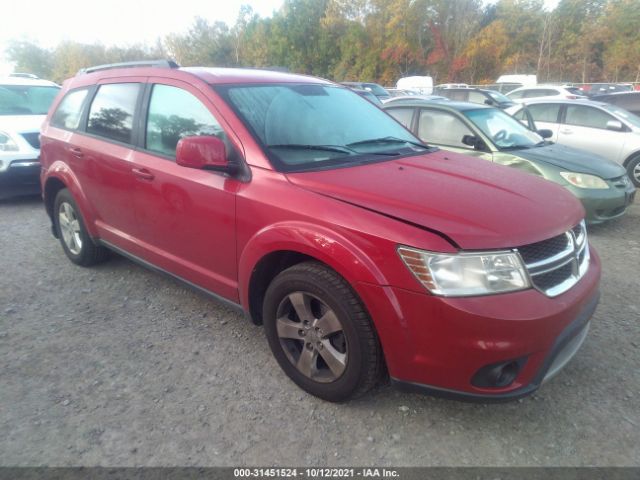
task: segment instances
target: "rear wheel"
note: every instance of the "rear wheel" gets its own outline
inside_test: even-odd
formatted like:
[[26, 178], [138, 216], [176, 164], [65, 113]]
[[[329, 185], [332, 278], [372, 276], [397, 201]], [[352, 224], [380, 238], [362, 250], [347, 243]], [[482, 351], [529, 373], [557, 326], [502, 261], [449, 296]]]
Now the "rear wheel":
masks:
[[95, 245], [88, 233], [76, 203], [68, 189], [61, 189], [57, 195], [54, 204], [54, 224], [64, 251], [68, 258], [74, 263], [83, 266], [90, 266], [104, 261], [108, 256], [108, 250], [103, 247]]
[[296, 384], [309, 393], [329, 401], [342, 401], [362, 395], [376, 384], [382, 371], [382, 351], [371, 321], [362, 304], [345, 280], [332, 270], [318, 263], [306, 262], [294, 266], [280, 273], [272, 282], [265, 295], [263, 316], [266, 335], [273, 353], [281, 367]]

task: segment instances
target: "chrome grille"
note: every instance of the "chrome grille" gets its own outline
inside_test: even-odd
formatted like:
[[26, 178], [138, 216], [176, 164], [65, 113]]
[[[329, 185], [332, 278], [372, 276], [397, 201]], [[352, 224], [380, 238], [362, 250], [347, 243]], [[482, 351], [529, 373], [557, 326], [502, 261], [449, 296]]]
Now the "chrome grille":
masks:
[[584, 221], [565, 233], [547, 240], [516, 248], [523, 260], [534, 287], [549, 297], [553, 297], [565, 292], [578, 282], [587, 271], [589, 263], [589, 251], [586, 228]]

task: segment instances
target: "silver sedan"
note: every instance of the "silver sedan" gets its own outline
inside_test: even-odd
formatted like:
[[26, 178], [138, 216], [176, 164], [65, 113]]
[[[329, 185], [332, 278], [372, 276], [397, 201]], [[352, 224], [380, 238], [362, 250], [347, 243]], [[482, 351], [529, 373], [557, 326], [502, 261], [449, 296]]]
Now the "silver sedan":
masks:
[[586, 150], [622, 164], [626, 169], [635, 186], [640, 187], [640, 117], [614, 105], [587, 100], [531, 100], [504, 110], [534, 130], [548, 129], [552, 131], [551, 141], [576, 148]]

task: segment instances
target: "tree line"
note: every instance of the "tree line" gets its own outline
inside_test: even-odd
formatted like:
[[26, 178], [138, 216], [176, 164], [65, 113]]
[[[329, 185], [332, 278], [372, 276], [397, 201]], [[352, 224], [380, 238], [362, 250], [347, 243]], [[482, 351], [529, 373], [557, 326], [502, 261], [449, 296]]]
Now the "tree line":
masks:
[[481, 0], [285, 0], [281, 8], [271, 17], [260, 17], [247, 5], [242, 6], [234, 26], [196, 17], [187, 32], [167, 35], [154, 44], [123, 47], [65, 41], [50, 50], [24, 40], [11, 42], [4, 55], [14, 63], [16, 71], [33, 73], [59, 82], [86, 66], [132, 60], [172, 57], [181, 65], [275, 67], [337, 80], [361, 80], [393, 85], [399, 77], [410, 75], [431, 75], [436, 83], [459, 82], [474, 84], [493, 83], [499, 75], [510, 73], [537, 74], [539, 81], [597, 82], [602, 81], [640, 81], [640, 0], [561, 0], [553, 10], [545, 9], [543, 0], [501, 0], [489, 5]]

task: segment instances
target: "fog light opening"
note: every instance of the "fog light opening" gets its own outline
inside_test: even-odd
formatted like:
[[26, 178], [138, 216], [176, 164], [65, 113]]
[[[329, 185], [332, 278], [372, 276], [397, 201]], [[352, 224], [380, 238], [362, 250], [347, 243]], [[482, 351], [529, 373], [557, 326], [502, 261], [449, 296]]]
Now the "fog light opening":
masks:
[[472, 385], [479, 387], [501, 388], [506, 387], [512, 384], [526, 362], [526, 357], [518, 359], [506, 361], [485, 366], [476, 372], [471, 381]]

